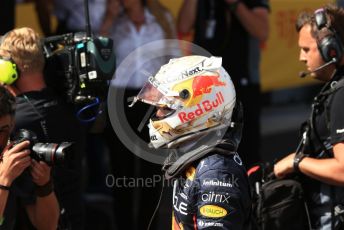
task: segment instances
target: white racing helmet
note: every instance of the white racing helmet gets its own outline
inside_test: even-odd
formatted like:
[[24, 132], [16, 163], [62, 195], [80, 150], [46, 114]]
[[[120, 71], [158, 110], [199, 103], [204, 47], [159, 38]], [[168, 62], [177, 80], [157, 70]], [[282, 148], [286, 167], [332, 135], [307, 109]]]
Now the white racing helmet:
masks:
[[180, 58], [172, 59], [168, 63], [162, 66], [155, 76], [149, 77], [147, 82], [135, 98], [134, 103], [138, 100], [161, 108], [169, 112], [163, 117], [159, 117], [154, 116], [150, 119], [149, 126], [151, 145], [155, 148], [163, 147], [170, 148], [194, 139], [195, 137], [216, 129], [223, 129], [230, 125], [233, 109], [235, 105], [236, 97], [234, 86], [229, 75], [221, 65], [223, 59], [219, 57], [188, 56]]

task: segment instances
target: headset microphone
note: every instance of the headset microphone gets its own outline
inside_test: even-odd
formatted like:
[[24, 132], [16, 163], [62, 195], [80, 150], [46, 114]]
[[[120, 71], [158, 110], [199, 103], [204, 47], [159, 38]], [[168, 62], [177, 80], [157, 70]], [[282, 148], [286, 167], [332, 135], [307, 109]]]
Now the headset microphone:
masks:
[[332, 58], [332, 60], [326, 63], [325, 64], [318, 67], [312, 71], [303, 71], [299, 72], [299, 77], [302, 78], [303, 78], [322, 69], [328, 66], [329, 65], [337, 62], [337, 59], [336, 58]]

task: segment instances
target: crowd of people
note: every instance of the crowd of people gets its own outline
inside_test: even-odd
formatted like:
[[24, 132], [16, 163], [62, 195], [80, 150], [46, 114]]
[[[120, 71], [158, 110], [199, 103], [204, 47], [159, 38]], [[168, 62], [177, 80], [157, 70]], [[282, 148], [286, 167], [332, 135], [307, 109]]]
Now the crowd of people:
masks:
[[[14, 28], [14, 21], [8, 21], [9, 28], [3, 28], [0, 46], [0, 229], [87, 229], [84, 195], [85, 191], [103, 193], [113, 197], [112, 218], [115, 223], [112, 227], [118, 229], [143, 229], [149, 224], [151, 229], [158, 228], [150, 219], [155, 210], [159, 195], [159, 186], [141, 188], [121, 186], [113, 187], [110, 193], [106, 187], [106, 168], [118, 178], [152, 178], [163, 170], [164, 179], [174, 182], [172, 188], [167, 188], [172, 196], [170, 204], [172, 229], [252, 229], [252, 191], [246, 172], [249, 167], [261, 161], [260, 152], [260, 130], [261, 92], [259, 64], [261, 44], [267, 41], [269, 34], [269, 21], [270, 3], [265, 0], [184, 0], [179, 11], [178, 18], [174, 19], [170, 11], [157, 0], [89, 0], [91, 27], [95, 36], [108, 36], [115, 42], [113, 47], [118, 68], [131, 53], [134, 74], [127, 76], [125, 72], [116, 71], [110, 87], [123, 92], [123, 110], [126, 118], [134, 130], [141, 126], [144, 115], [151, 108], [155, 109], [148, 122], [148, 126], [138, 133], [138, 138], [144, 140], [152, 149], [169, 152], [163, 166], [142, 159], [131, 151], [116, 133], [106, 112], [106, 101], [100, 102], [103, 111], [94, 122], [86, 125], [81, 123], [75, 115], [75, 105], [67, 102], [46, 83], [45, 59], [41, 36], [30, 27]], [[344, 150], [344, 127], [341, 103], [344, 85], [344, 9], [330, 4], [313, 12], [302, 12], [296, 20], [300, 52], [299, 59], [308, 69], [302, 74], [324, 82], [324, 86], [314, 100], [310, 117], [305, 123], [300, 148], [295, 152], [276, 162], [273, 168], [274, 175], [281, 180], [292, 175], [298, 175], [306, 195], [312, 229], [341, 229], [344, 225], [344, 191], [344, 159], [341, 155]], [[84, 0], [62, 1], [44, 1], [35, 0], [36, 8], [43, 34], [47, 36], [83, 31], [85, 27]], [[73, 144], [73, 150], [63, 163], [59, 164], [52, 158], [37, 158], [33, 156], [34, 143], [56, 143], [69, 142]], [[169, 42], [193, 31], [193, 43], [207, 50], [211, 56], [199, 55], [195, 49], [188, 53], [169, 51]], [[156, 49], [166, 50], [166, 58], [148, 58], [146, 53], [134, 52], [138, 48], [155, 41], [166, 40]], [[50, 21], [52, 13], [56, 16], [58, 24], [55, 32]], [[30, 132], [30, 138], [19, 138], [18, 133]], [[129, 99], [133, 100], [131, 107], [127, 107]], [[88, 182], [92, 189], [86, 188]]]

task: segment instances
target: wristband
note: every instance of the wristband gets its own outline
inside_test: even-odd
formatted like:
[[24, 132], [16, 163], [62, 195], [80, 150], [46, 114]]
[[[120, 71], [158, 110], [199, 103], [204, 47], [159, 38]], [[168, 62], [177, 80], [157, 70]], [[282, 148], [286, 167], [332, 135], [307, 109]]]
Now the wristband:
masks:
[[40, 197], [44, 197], [50, 195], [53, 191], [54, 188], [52, 180], [48, 180], [50, 181], [45, 184], [46, 185], [40, 186], [36, 186], [35, 192], [36, 196]]
[[238, 0], [228, 5], [229, 8], [231, 12], [236, 12], [238, 6], [240, 2], [240, 0]]
[[300, 172], [299, 165], [302, 160], [306, 157], [308, 156], [302, 153], [298, 153], [300, 154], [295, 154], [295, 156], [293, 162], [293, 167], [295, 172]]
[[0, 183], [0, 189], [8, 191], [10, 190], [10, 187], [9, 186], [1, 185]]

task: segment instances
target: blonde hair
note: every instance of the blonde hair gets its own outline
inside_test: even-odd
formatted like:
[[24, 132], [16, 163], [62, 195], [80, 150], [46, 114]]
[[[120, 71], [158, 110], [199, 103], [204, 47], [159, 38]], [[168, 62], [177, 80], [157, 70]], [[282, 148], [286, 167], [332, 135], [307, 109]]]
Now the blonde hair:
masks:
[[43, 71], [44, 66], [45, 62], [42, 48], [41, 44], [40, 37], [33, 29], [26, 27], [14, 29], [5, 34], [2, 40], [0, 47], [1, 53], [6, 53], [10, 56], [5, 58], [11, 58], [16, 64], [18, 66], [21, 73], [34, 73]]
[[157, 0], [147, 0], [147, 6], [150, 11], [157, 21], [162, 28], [165, 34], [165, 38], [168, 39], [170, 39], [175, 38], [174, 29], [171, 24], [171, 23], [167, 17], [167, 14], [171, 13]]

